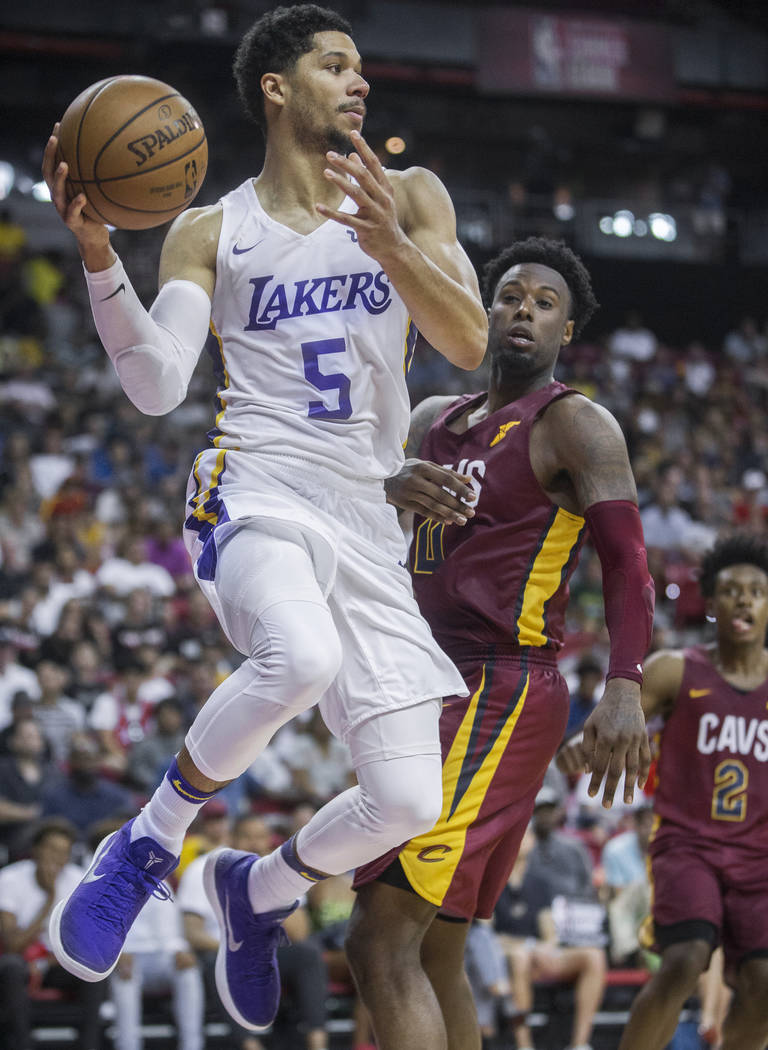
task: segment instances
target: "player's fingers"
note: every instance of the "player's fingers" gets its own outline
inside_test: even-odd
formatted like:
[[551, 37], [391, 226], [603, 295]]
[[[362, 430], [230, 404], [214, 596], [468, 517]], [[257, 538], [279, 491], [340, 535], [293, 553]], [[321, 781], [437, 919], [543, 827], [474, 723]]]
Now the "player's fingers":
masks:
[[468, 480], [468, 476], [459, 474], [449, 468], [443, 468], [431, 463], [425, 462], [421, 469], [424, 477], [439, 486], [443, 487], [453, 494], [459, 501], [463, 501], [465, 504], [474, 503], [476, 498], [474, 490]]
[[367, 169], [372, 173], [378, 182], [386, 181], [387, 177], [383, 167], [378, 157], [375, 152], [369, 145], [360, 132], [356, 131], [352, 131], [350, 136], [355, 145], [356, 150], [358, 155]]
[[602, 799], [602, 804], [604, 808], [609, 808], [612, 806], [617, 785], [625, 768], [625, 755], [621, 752], [612, 753], [605, 777], [605, 782]]
[[625, 803], [629, 805], [633, 802], [635, 785], [637, 781], [639, 766], [639, 756], [636, 750], [632, 749], [627, 751], [625, 758], [625, 784], [623, 798]]
[[647, 782], [650, 770], [652, 756], [651, 755], [650, 745], [647, 734], [644, 731], [639, 752], [639, 764], [637, 785], [640, 789], [644, 788]]
[[593, 771], [593, 759], [596, 740], [596, 734], [591, 722], [587, 721], [583, 728], [581, 745], [584, 762], [584, 770], [588, 773]]
[[466, 524], [467, 516], [471, 516], [474, 512], [443, 487], [423, 478], [419, 478], [417, 484], [408, 486], [407, 495], [415, 501], [417, 501], [431, 513], [438, 512], [447, 520], [461, 519], [460, 524]]
[[367, 203], [370, 203], [370, 195], [363, 186], [358, 183], [352, 181], [346, 174], [337, 172], [330, 168], [324, 169], [324, 176], [336, 185], [360, 207]]

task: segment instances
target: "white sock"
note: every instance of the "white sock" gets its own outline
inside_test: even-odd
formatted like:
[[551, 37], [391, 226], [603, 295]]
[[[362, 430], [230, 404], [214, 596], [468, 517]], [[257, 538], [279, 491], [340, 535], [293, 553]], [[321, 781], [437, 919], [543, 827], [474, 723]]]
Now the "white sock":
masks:
[[306, 893], [317, 880], [304, 877], [292, 868], [283, 857], [280, 848], [272, 853], [255, 861], [250, 870], [248, 880], [248, 895], [255, 913], [267, 912], [288, 907], [299, 897]]
[[176, 856], [180, 855], [184, 838], [189, 827], [200, 811], [201, 804], [185, 800], [171, 785], [166, 776], [135, 820], [131, 830], [131, 842], [144, 835], [153, 839]]

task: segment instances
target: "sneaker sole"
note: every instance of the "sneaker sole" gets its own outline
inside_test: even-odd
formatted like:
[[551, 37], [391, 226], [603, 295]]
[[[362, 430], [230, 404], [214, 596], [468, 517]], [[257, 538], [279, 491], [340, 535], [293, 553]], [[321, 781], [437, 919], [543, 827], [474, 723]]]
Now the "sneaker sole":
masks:
[[259, 1026], [243, 1017], [234, 1003], [229, 990], [226, 973], [227, 935], [227, 928], [216, 887], [215, 869], [217, 861], [222, 854], [230, 851], [228, 847], [220, 847], [207, 855], [203, 874], [204, 888], [209, 901], [214, 910], [220, 930], [220, 940], [215, 963], [215, 978], [217, 990], [224, 1006], [231, 1017], [244, 1028], [255, 1033], [263, 1033], [271, 1030], [272, 1024]]
[[[54, 955], [62, 967], [75, 976], [87, 982], [95, 983], [103, 980], [113, 971], [119, 958], [104, 972], [99, 972], [87, 967], [81, 962], [73, 958], [66, 952], [61, 939], [60, 927], [62, 914], [67, 904], [72, 896], [82, 884], [82, 880], [67, 896], [57, 903], [51, 914], [49, 922], [49, 935]], [[106, 836], [98, 845], [90, 868], [94, 867], [104, 848], [118, 832], [113, 832]]]

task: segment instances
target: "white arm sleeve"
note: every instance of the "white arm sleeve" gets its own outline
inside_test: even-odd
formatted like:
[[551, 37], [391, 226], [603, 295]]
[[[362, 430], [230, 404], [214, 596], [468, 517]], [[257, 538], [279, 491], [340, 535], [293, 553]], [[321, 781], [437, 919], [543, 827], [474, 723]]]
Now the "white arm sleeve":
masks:
[[186, 395], [188, 385], [208, 333], [211, 307], [210, 299], [202, 287], [189, 280], [173, 280], [164, 285], [149, 311], [142, 307], [119, 258], [109, 269], [92, 273], [85, 271], [93, 316], [99, 336], [115, 368], [125, 393], [138, 409], [147, 415], [163, 415], [178, 406]]

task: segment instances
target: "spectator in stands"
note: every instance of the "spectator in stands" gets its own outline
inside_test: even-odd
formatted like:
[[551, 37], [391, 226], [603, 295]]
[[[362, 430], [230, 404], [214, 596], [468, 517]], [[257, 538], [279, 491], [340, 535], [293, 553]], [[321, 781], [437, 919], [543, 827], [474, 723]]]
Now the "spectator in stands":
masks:
[[177, 586], [183, 589], [190, 587], [194, 582], [190, 558], [180, 534], [178, 524], [172, 514], [165, 512], [157, 516], [152, 523], [152, 531], [147, 539], [145, 548], [147, 560], [164, 568], [173, 578]]
[[292, 771], [294, 784], [299, 794], [313, 804], [319, 806], [355, 783], [350, 754], [348, 747], [332, 735], [325, 723], [319, 708], [314, 707], [305, 722], [300, 718], [280, 729], [274, 739], [273, 744], [278, 754]]
[[32, 553], [35, 546], [44, 536], [44, 526], [36, 510], [35, 503], [27, 499], [22, 487], [8, 485], [4, 489], [0, 506], [0, 547], [4, 575], [14, 580], [23, 579], [32, 567]]
[[507, 962], [501, 947], [500, 940], [487, 920], [475, 920], [470, 924], [465, 945], [465, 966], [477, 1013], [478, 1022], [484, 1047], [497, 1037], [501, 1029], [506, 1032], [516, 1023], [523, 1023], [526, 1014], [517, 1008], [512, 994]]
[[101, 589], [112, 594], [123, 597], [140, 588], [145, 588], [156, 597], [171, 597], [176, 589], [173, 578], [166, 569], [146, 559], [144, 540], [141, 534], [130, 534], [120, 543], [117, 556], [105, 559], [96, 574], [96, 582]]
[[682, 471], [675, 463], [666, 462], [658, 468], [652, 500], [641, 509], [641, 517], [646, 546], [665, 552], [678, 549], [683, 546], [692, 523], [691, 515], [681, 506], [679, 493], [683, 478]]
[[79, 1037], [82, 1050], [95, 1050], [100, 1044], [99, 1009], [103, 994], [102, 985], [79, 981], [58, 965], [51, 952], [47, 934], [48, 918], [54, 904], [68, 893], [82, 878], [82, 871], [70, 861], [72, 847], [78, 832], [68, 821], [61, 819], [42, 822], [32, 838], [32, 858], [19, 861], [0, 869], [0, 936], [5, 952], [0, 957], [0, 1045], [6, 1050], [25, 1050], [30, 1046], [31, 1004], [28, 992], [31, 988], [62, 989], [80, 1005]]
[[640, 926], [650, 910], [650, 885], [647, 868], [648, 847], [653, 824], [653, 806], [649, 803], [637, 807], [632, 814], [633, 827], [609, 839], [603, 848], [601, 859], [604, 879], [603, 893], [607, 902], [610, 936], [610, 951], [613, 964], [617, 966], [638, 965], [640, 948], [638, 937]]
[[53, 554], [53, 570], [50, 576], [47, 592], [34, 609], [31, 625], [44, 637], [52, 634], [56, 629], [65, 606], [73, 599], [89, 598], [95, 590], [95, 582], [91, 573], [84, 568], [82, 555], [71, 542], [57, 542]]
[[41, 815], [41, 800], [48, 773], [45, 741], [39, 725], [31, 714], [27, 713], [12, 725], [8, 741], [8, 753], [0, 757], [0, 864], [15, 852], [26, 828]]
[[95, 644], [89, 639], [85, 638], [74, 643], [70, 650], [69, 664], [72, 676], [68, 688], [69, 695], [79, 704], [88, 715], [97, 697], [107, 689], [109, 675], [111, 668], [103, 661]]
[[768, 340], [760, 331], [754, 318], [747, 316], [742, 319], [737, 328], [733, 329], [726, 334], [723, 344], [723, 352], [732, 361], [738, 365], [744, 365], [753, 363], [768, 354]]
[[37, 699], [41, 693], [36, 674], [18, 662], [17, 630], [12, 622], [0, 623], [0, 730], [8, 725], [12, 718], [12, 703], [14, 695], [19, 692], [23, 692], [33, 699]]
[[[148, 682], [144, 666], [134, 658], [130, 663], [126, 662], [109, 689], [99, 695], [94, 702], [88, 720], [88, 726], [95, 734], [103, 751], [102, 768], [121, 778], [127, 771], [131, 748], [144, 738], [158, 700], [141, 688]], [[167, 682], [169, 693], [171, 688]]]
[[144, 738], [135, 744], [128, 755], [126, 777], [129, 782], [144, 794], [150, 794], [158, 784], [173, 757], [181, 748], [187, 728], [181, 703], [174, 697], [167, 697], [157, 703], [152, 713], [152, 718], [146, 730]]
[[580, 658], [576, 668], [578, 679], [575, 690], [570, 694], [569, 703], [569, 715], [565, 733], [565, 739], [579, 731], [592, 711], [599, 698], [596, 694], [604, 676], [603, 667], [596, 657], [587, 651]]
[[83, 729], [85, 724], [85, 713], [77, 703], [63, 692], [69, 678], [69, 672], [67, 668], [49, 659], [44, 659], [38, 663], [36, 671], [39, 688], [39, 696], [34, 711], [46, 741], [51, 750], [54, 762], [63, 763], [69, 752], [71, 739], [75, 733]]
[[[574, 871], [550, 872], [547, 877], [541, 878], [541, 864], [531, 866], [535, 852], [542, 842], [552, 847], [552, 826], [557, 820], [557, 806], [548, 793], [535, 809], [533, 831], [526, 833], [513, 871], [494, 912], [494, 923], [501, 949], [509, 964], [512, 995], [517, 1010], [526, 1015], [533, 1008], [533, 983], [539, 980], [574, 983], [574, 1012], [570, 1050], [588, 1050], [595, 1015], [602, 1001], [605, 987], [606, 960], [601, 929], [601, 908], [593, 901], [584, 901], [582, 893], [570, 894], [574, 887], [583, 890], [583, 859], [565, 849], [558, 850], [561, 862], [567, 866], [569, 855]], [[531, 1030], [524, 1022], [515, 1029], [517, 1050], [534, 1050]], [[564, 923], [569, 902], [581, 909], [579, 916], [572, 914]]]
[[564, 822], [563, 798], [556, 790], [545, 782], [536, 797], [532, 824], [535, 841], [526, 859], [526, 880], [546, 887], [551, 898], [557, 895], [588, 900], [596, 899], [592, 878], [592, 864], [586, 850], [579, 841], [559, 830]]
[[[291, 943], [277, 949], [281, 976], [297, 1015], [297, 1028], [302, 1034], [303, 1045], [309, 1050], [328, 1050], [328, 1038], [325, 1028], [325, 1002], [329, 977], [319, 947], [309, 939], [310, 925], [306, 908], [301, 906], [286, 920], [285, 927]], [[201, 856], [188, 865], [181, 878], [176, 898], [184, 916], [184, 929], [187, 940], [199, 956], [209, 992], [209, 1003], [218, 1003], [213, 978], [216, 954], [219, 947], [219, 926], [203, 886], [203, 866], [206, 858]], [[256, 815], [248, 814], [237, 819], [232, 827], [231, 844], [233, 848], [264, 855], [273, 851], [272, 837], [266, 822]], [[263, 1044], [251, 1033], [240, 1029], [230, 1020], [230, 1024], [236, 1031], [239, 1050], [260, 1050]], [[280, 1024], [284, 1019], [283, 1006], [275, 1023]], [[299, 1046], [295, 1035], [290, 1045]]]
[[96, 822], [135, 810], [134, 798], [126, 789], [99, 775], [98, 771], [102, 756], [101, 748], [95, 739], [86, 732], [77, 732], [71, 739], [68, 760], [68, 771], [51, 778], [43, 791], [42, 806], [44, 816], [67, 816], [83, 835]]
[[627, 314], [623, 325], [615, 330], [609, 337], [608, 346], [610, 353], [614, 358], [630, 362], [648, 362], [654, 357], [657, 347], [657, 339], [653, 332], [645, 326], [639, 310], [630, 310]]
[[768, 495], [768, 479], [762, 469], [751, 468], [745, 471], [741, 478], [740, 488], [733, 503], [732, 510], [733, 524], [741, 528], [757, 531], [762, 531], [768, 522], [768, 503], [765, 499]]
[[127, 595], [122, 616], [112, 629], [113, 649], [113, 659], [116, 670], [120, 670], [136, 661], [140, 649], [147, 646], [160, 650], [166, 648], [168, 637], [162, 617], [162, 601], [155, 598], [148, 588], [137, 588]]

